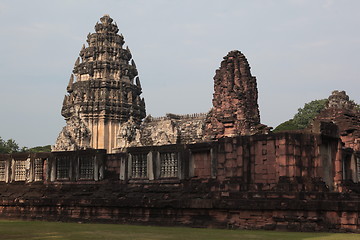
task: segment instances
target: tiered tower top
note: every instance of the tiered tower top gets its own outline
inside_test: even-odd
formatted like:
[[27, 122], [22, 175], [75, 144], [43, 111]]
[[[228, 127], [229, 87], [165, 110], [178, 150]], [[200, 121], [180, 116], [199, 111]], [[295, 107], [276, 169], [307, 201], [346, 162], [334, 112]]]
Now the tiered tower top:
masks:
[[95, 26], [95, 33], [89, 33], [86, 40], [88, 47], [84, 43], [76, 61], [69, 82], [63, 104], [62, 114], [67, 122], [67, 125], [60, 134], [54, 149], [57, 150], [73, 150], [86, 148], [107, 149], [109, 153], [116, 145], [118, 131], [121, 124], [131, 119], [131, 120], [139, 124], [146, 115], [144, 99], [140, 97], [142, 91], [137, 69], [131, 53], [128, 47], [123, 48], [124, 43], [124, 36], [118, 34], [119, 30], [116, 24], [108, 15], [104, 15]]
[[109, 15], [105, 14], [104, 16], [100, 18], [101, 23], [97, 23], [95, 26], [95, 31], [98, 33], [107, 33], [109, 32], [117, 34], [119, 30], [115, 22], [113, 25], [113, 20]]
[[[134, 60], [132, 60], [132, 56], [129, 47], [123, 48], [124, 40], [124, 36], [116, 34], [119, 30], [116, 24], [108, 15], [104, 15], [101, 19], [101, 23], [96, 23], [95, 27], [96, 33], [88, 34], [87, 39], [88, 47], [83, 46], [80, 52], [80, 57], [76, 60], [73, 73], [75, 74], [77, 81], [84, 81], [92, 79], [112, 79], [117, 80], [132, 81], [138, 74]], [[128, 63], [131, 60], [131, 64]]]
[[[69, 95], [65, 97], [62, 115], [67, 119], [73, 115], [74, 111], [85, 114], [94, 118], [94, 113], [104, 118], [110, 117], [125, 122], [132, 116], [139, 123], [145, 116], [145, 105], [144, 100], [140, 98], [141, 90], [140, 80], [137, 76], [138, 72], [130, 51], [128, 47], [123, 48], [124, 42], [124, 37], [118, 34], [119, 28], [108, 15], [104, 15], [95, 26], [96, 33], [89, 33], [87, 37], [88, 48], [84, 44], [76, 61], [74, 67], [67, 89]], [[73, 109], [77, 105], [84, 106]], [[74, 93], [75, 85], [77, 90]]]

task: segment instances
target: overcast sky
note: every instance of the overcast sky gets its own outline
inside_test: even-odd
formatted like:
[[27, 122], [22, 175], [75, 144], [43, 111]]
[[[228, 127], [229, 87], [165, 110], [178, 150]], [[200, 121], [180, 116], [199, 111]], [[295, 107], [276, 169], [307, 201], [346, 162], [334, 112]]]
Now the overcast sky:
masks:
[[352, 99], [359, 103], [360, 77], [359, 57], [360, 53], [360, 0], [223, 0], [219, 1], [203, 0], [62, 0], [0, 0], [0, 60], [1, 86], [0, 91], [1, 113], [0, 136], [4, 139], [12, 138], [22, 146], [31, 147], [41, 145], [54, 144], [58, 134], [65, 123], [60, 111], [67, 84], [76, 59], [88, 33], [94, 31], [94, 26], [102, 15], [109, 14], [116, 22], [132, 53], [138, 69], [148, 114], [161, 116], [169, 112], [178, 114], [206, 112], [211, 108], [214, 74], [222, 59], [229, 51], [237, 49], [245, 54], [251, 67], [252, 74], [257, 77], [261, 122], [274, 127], [292, 117], [305, 103], [315, 99], [327, 98], [333, 90], [345, 90]]

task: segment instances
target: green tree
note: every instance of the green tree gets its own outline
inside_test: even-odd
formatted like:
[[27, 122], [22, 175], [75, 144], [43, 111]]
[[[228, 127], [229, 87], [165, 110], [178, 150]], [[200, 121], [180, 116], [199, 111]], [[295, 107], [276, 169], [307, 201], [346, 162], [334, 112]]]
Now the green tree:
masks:
[[282, 123], [276, 127], [273, 131], [274, 132], [276, 132], [288, 130], [297, 130], [299, 129], [297, 125], [294, 123], [293, 119], [291, 119], [287, 121]]
[[299, 127], [299, 129], [303, 129], [307, 127], [311, 120], [313, 120], [325, 107], [325, 105], [327, 101], [327, 99], [323, 99], [319, 100], [314, 100], [310, 102], [305, 104], [303, 108], [298, 108], [298, 113], [294, 116], [293, 120], [295, 125]]
[[19, 151], [19, 147], [17, 143], [12, 139], [10, 139], [6, 141], [4, 140], [0, 137], [0, 153], [12, 153], [17, 152]]
[[39, 146], [28, 149], [25, 151], [37, 153], [40, 152], [51, 152], [51, 145], [47, 145], [45, 146]]
[[12, 139], [6, 140], [7, 141], [3, 140], [0, 136], [0, 154], [6, 154], [20, 152], [31, 152], [35, 153], [42, 152], [51, 152], [51, 145], [39, 146], [31, 148], [24, 147], [20, 148], [18, 144]]
[[305, 104], [303, 108], [299, 108], [298, 111], [293, 118], [283, 123], [282, 123], [274, 129], [274, 132], [277, 132], [287, 130], [298, 130], [306, 128], [309, 124], [325, 107], [325, 105], [327, 101], [327, 99], [322, 99], [320, 100], [314, 100], [310, 102]]

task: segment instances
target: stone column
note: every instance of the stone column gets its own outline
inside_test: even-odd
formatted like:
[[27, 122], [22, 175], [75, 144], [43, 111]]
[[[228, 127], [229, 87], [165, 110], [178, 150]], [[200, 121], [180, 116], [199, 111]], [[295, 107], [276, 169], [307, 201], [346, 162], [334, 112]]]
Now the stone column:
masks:
[[154, 180], [154, 176], [153, 161], [153, 153], [151, 150], [147, 155], [147, 171], [148, 179], [150, 180]]

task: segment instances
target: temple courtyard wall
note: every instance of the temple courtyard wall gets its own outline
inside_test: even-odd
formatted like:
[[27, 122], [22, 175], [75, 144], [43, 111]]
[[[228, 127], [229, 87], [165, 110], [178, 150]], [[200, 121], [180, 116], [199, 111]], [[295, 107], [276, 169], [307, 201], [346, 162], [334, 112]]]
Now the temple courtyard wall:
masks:
[[344, 148], [340, 139], [331, 135], [299, 133], [270, 133], [272, 134], [223, 138], [213, 142], [128, 148], [126, 152], [108, 155], [105, 150], [88, 150], [67, 152], [6, 154], [0, 155], [0, 218], [12, 218], [60, 221], [100, 222], [146, 224], [252, 229], [274, 229], [304, 231], [358, 231], [360, 223], [359, 219], [360, 197], [358, 189], [358, 160], [357, 153]]

